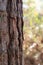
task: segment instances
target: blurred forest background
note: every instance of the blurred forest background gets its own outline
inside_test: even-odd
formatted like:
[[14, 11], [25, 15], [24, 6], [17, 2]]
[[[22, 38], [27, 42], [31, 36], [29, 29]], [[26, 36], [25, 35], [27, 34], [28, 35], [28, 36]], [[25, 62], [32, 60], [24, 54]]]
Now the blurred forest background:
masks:
[[[23, 13], [24, 27], [24, 41], [23, 45], [24, 55], [25, 61], [25, 65], [43, 65], [43, 0], [23, 0]], [[32, 62], [29, 62], [30, 61]]]

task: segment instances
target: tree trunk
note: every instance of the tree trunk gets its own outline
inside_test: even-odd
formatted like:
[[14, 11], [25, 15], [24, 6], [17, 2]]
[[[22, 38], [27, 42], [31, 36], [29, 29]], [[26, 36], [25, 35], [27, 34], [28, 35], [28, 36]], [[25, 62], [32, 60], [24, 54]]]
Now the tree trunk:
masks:
[[22, 5], [22, 0], [0, 0], [0, 65], [23, 65], [23, 51], [22, 47], [23, 43], [23, 18]]

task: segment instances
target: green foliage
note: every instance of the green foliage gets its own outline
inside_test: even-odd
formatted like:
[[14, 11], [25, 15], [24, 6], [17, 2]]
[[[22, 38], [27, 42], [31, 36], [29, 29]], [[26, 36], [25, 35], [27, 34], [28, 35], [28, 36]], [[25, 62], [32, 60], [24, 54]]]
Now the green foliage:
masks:
[[[26, 3], [29, 7], [29, 9], [25, 9], [23, 10], [24, 12], [24, 17], [28, 17], [28, 21], [30, 21], [29, 24], [30, 22], [30, 26], [33, 26], [31, 25], [35, 23], [39, 25], [42, 23], [43, 23], [43, 16], [40, 16], [38, 12], [36, 11], [35, 10], [35, 5], [33, 6], [30, 5], [33, 4], [34, 4], [35, 0], [28, 0], [28, 2], [26, 2]], [[28, 14], [27, 15], [27, 13], [28, 13]], [[25, 3], [24, 3], [24, 4], [25, 4]]]
[[[35, 10], [35, 6], [31, 6], [31, 3], [33, 5], [35, 0], [28, 0], [28, 2], [26, 4], [30, 7], [27, 9], [28, 8], [24, 9], [26, 8], [23, 9], [24, 21], [24, 44], [23, 45], [24, 57], [29, 57], [30, 55], [30, 59], [32, 57], [36, 59], [40, 58], [39, 57], [39, 53], [43, 52], [43, 15], [38, 12]], [[35, 60], [35, 62], [36, 62], [36, 61]], [[29, 65], [29, 64], [28, 63], [28, 65]], [[42, 65], [43, 65], [43, 64], [42, 63]]]

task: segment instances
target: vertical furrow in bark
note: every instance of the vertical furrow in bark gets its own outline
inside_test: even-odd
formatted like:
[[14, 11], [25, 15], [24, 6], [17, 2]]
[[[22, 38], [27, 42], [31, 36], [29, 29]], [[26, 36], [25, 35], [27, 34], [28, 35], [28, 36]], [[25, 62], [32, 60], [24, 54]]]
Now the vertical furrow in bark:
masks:
[[[18, 57], [19, 55], [18, 54], [19, 47], [18, 44], [20, 43], [18, 42], [18, 34], [19, 33], [17, 29], [17, 4], [16, 4], [16, 0], [14, 1], [14, 0], [12, 0], [12, 11], [11, 11], [11, 18], [12, 18], [12, 22], [13, 22], [13, 31], [14, 31], [14, 35], [13, 35], [14, 36], [14, 40], [13, 40], [14, 42], [12, 44], [13, 45], [13, 48], [12, 50], [15, 56], [15, 57], [12, 57], [12, 59], [14, 59], [13, 64], [14, 65], [14, 62], [15, 62], [15, 65], [19, 65], [19, 63], [18, 62], [20, 62], [20, 61], [18, 61]], [[13, 50], [15, 50], [13, 51]], [[14, 52], [15, 51], [15, 53]]]
[[20, 64], [18, 65], [22, 65], [23, 55], [23, 51], [22, 47], [23, 43], [23, 22], [22, 18], [23, 14], [22, 9], [22, 1], [21, 0], [17, 0], [17, 11], [18, 15], [17, 18], [17, 23], [18, 33], [19, 37], [18, 35], [19, 45], [19, 58]]
[[[15, 20], [17, 14], [14, 14], [16, 9], [16, 1], [12, 0], [12, 1], [11, 5], [9, 1], [9, 7], [12, 7], [12, 9], [10, 9], [7, 7], [9, 10], [7, 10], [8, 14], [8, 22], [9, 20], [8, 25], [9, 23], [8, 27], [9, 25], [9, 34], [10, 42], [8, 48], [8, 56], [9, 62], [8, 60], [8, 65], [18, 65], [18, 34], [16, 22], [16, 18]], [[10, 12], [10, 10], [11, 10], [11, 11]]]
[[15, 64], [18, 65], [19, 65], [18, 62], [18, 47], [19, 49], [18, 44], [19, 44], [18, 39], [18, 34], [17, 27], [16, 20], [17, 19], [13, 20], [13, 24], [14, 32], [14, 38], [15, 50]]
[[13, 51], [14, 38], [14, 33], [13, 26], [13, 22], [11, 18], [11, 14], [12, 6], [12, 0], [8, 0], [7, 8], [8, 18], [8, 27], [9, 31], [8, 29], [9, 33], [9, 37], [10, 41], [8, 47], [8, 65], [15, 65], [15, 63], [14, 59], [15, 57], [14, 58], [15, 55], [15, 51]]
[[11, 16], [14, 20], [13, 19], [13, 23], [14, 35], [14, 39], [15, 51], [15, 65], [19, 65], [19, 61], [20, 62], [18, 59], [19, 55], [19, 44], [18, 35], [19, 31], [18, 33], [17, 22], [17, 0], [13, 1], [15, 0], [12, 0], [12, 9]]
[[17, 0], [12, 0], [12, 6], [11, 17], [14, 18], [17, 16], [17, 3], [16, 5]]
[[12, 34], [11, 36], [12, 32], [10, 34], [10, 29], [11, 31], [13, 30], [9, 28], [11, 27], [12, 29], [11, 21], [10, 20], [10, 16], [11, 10], [10, 12], [11, 8], [11, 4], [12, 0], [8, 0], [7, 3], [7, 11], [8, 15], [7, 20], [8, 18], [7, 22], [8, 20], [8, 26], [9, 36], [9, 40], [8, 51], [7, 50], [8, 54], [8, 65], [11, 65], [12, 61], [11, 63], [12, 57], [11, 58], [12, 53], [11, 55], [11, 50], [12, 38]]

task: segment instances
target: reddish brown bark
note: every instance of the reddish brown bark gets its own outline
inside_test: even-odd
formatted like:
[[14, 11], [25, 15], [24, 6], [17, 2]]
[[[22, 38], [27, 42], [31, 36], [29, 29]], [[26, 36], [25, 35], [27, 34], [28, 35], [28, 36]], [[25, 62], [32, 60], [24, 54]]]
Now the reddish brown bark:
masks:
[[[1, 4], [2, 4], [0, 7], [0, 65], [22, 65], [23, 55], [23, 51], [22, 47], [23, 41], [23, 19], [22, 16], [23, 18], [22, 14], [23, 16], [22, 9], [22, 1], [18, 0], [13, 1], [15, 0], [6, 0], [6, 3], [5, 0], [3, 0], [5, 1], [1, 0]], [[2, 7], [6, 7], [5, 8], [3, 11]]]

